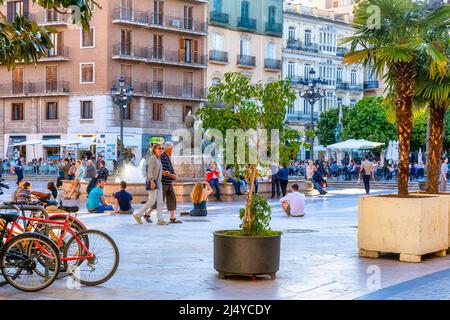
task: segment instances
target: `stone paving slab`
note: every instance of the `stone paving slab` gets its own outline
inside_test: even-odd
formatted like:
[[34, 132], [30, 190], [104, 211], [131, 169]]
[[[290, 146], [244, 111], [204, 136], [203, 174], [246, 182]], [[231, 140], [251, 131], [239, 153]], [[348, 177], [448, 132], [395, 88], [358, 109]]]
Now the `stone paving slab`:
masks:
[[[220, 300], [229, 299], [271, 300], [286, 299], [353, 299], [361, 297], [370, 298], [370, 294], [412, 280], [450, 269], [450, 257], [429, 257], [419, 264], [400, 263], [395, 255], [376, 260], [358, 257], [357, 242], [357, 209], [358, 197], [364, 192], [357, 188], [333, 190], [327, 195], [307, 199], [307, 215], [303, 218], [287, 218], [276, 201], [272, 201], [272, 229], [286, 231], [282, 237], [280, 270], [276, 280], [258, 279], [254, 281], [244, 278], [219, 279], [213, 267], [213, 231], [221, 229], [236, 229], [239, 225], [238, 211], [244, 203], [210, 203], [208, 217], [182, 217], [184, 224], [163, 226], [152, 224], [137, 225], [131, 216], [102, 215], [87, 215], [84, 203], [79, 203], [81, 210], [80, 218], [91, 228], [105, 231], [117, 242], [121, 255], [118, 271], [111, 280], [98, 287], [74, 287], [72, 281], [66, 279], [58, 280], [49, 288], [38, 293], [24, 293], [7, 286], [0, 288], [0, 299], [128, 299], [132, 300], [153, 299], [171, 300], [176, 299], [216, 299]], [[371, 283], [373, 268], [379, 272], [379, 285]], [[443, 272], [441, 290], [450, 285], [450, 278]], [[9, 200], [10, 194], [5, 193], [0, 200]], [[408, 290], [403, 290], [401, 298], [407, 298]], [[35, 182], [34, 186], [38, 189], [46, 185]], [[178, 210], [183, 211], [190, 208], [186, 207]], [[66, 204], [79, 204], [75, 202]]]

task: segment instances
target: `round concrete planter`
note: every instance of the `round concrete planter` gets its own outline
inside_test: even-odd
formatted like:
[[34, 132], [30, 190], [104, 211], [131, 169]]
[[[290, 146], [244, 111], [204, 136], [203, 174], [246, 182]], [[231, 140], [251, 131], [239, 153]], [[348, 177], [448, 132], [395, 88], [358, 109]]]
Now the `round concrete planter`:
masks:
[[249, 237], [224, 235], [222, 230], [214, 232], [214, 267], [219, 273], [219, 277], [223, 279], [228, 275], [244, 275], [248, 276], [265, 275], [269, 275], [271, 279], [275, 279], [276, 273], [279, 269], [280, 259], [280, 251], [281, 235], [265, 237]]

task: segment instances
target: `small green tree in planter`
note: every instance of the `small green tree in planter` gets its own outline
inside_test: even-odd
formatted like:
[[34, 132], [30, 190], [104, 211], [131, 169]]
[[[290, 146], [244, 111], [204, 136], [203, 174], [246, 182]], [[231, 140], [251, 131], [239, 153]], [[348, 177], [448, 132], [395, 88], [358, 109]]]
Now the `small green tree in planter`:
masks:
[[[199, 110], [198, 115], [202, 121], [204, 129], [215, 129], [220, 131], [227, 139], [221, 146], [227, 155], [225, 163], [235, 168], [238, 173], [244, 171], [250, 182], [245, 208], [240, 210], [240, 216], [242, 220], [241, 230], [234, 230], [218, 231], [214, 233], [214, 266], [219, 272], [219, 276], [223, 277], [227, 274], [250, 275], [268, 274], [274, 278], [279, 266], [281, 232], [270, 230], [270, 207], [268, 201], [261, 196], [254, 194], [254, 185], [258, 172], [258, 167], [265, 162], [264, 156], [259, 150], [264, 146], [274, 159], [282, 153], [282, 162], [286, 162], [287, 157], [297, 154], [301, 144], [298, 132], [284, 125], [287, 107], [293, 103], [295, 96], [288, 81], [278, 81], [266, 84], [259, 83], [251, 84], [248, 78], [239, 73], [227, 73], [222, 81], [210, 89], [208, 97], [209, 104]], [[244, 134], [250, 132], [259, 132], [255, 135], [247, 135], [250, 143], [240, 144], [236, 141], [237, 132]], [[279, 143], [272, 145], [272, 130], [279, 130]], [[232, 138], [228, 139], [230, 132], [234, 132]], [[259, 133], [265, 128], [264, 137]], [[218, 105], [226, 106], [222, 108], [214, 108]]]

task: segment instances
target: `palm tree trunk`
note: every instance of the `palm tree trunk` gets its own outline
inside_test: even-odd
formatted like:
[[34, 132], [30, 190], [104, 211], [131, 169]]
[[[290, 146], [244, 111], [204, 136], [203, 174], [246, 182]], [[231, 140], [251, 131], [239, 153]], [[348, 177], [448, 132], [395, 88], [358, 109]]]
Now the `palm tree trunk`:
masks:
[[396, 113], [397, 127], [399, 143], [398, 183], [398, 192], [399, 196], [408, 196], [409, 166], [410, 143], [413, 123], [413, 117], [412, 110], [413, 106], [414, 88], [416, 73], [415, 66], [410, 64], [402, 63], [397, 63], [394, 67], [394, 71], [396, 75], [395, 80], [395, 90], [396, 94], [395, 99]]
[[253, 203], [253, 192], [255, 183], [255, 179], [257, 171], [257, 166], [255, 165], [249, 165], [248, 170], [250, 182], [249, 190], [246, 203], [245, 214], [243, 220], [243, 230], [250, 233], [253, 225], [253, 219], [251, 214], [251, 210]]
[[432, 194], [437, 194], [438, 192], [439, 181], [440, 159], [443, 145], [444, 123], [445, 112], [443, 107], [433, 102], [430, 102], [430, 137], [428, 143], [429, 156], [427, 164], [427, 171], [428, 175], [427, 186], [427, 193]]

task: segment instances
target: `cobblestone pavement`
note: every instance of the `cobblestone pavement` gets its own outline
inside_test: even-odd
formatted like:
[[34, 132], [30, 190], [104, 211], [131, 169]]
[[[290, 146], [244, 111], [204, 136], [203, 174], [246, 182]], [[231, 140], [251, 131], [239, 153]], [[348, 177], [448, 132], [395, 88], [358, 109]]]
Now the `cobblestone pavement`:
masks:
[[[103, 285], [96, 287], [74, 286], [70, 279], [57, 280], [51, 287], [38, 293], [24, 293], [7, 286], [0, 288], [0, 299], [200, 299], [357, 299], [378, 299], [449, 298], [450, 276], [450, 257], [429, 257], [419, 264], [400, 263], [397, 256], [388, 256], [378, 260], [358, 257], [357, 242], [357, 198], [364, 192], [360, 189], [343, 189], [332, 191], [326, 196], [307, 199], [307, 215], [303, 218], [287, 218], [276, 201], [272, 201], [272, 229], [284, 231], [282, 238], [281, 266], [276, 280], [235, 278], [224, 280], [219, 279], [213, 267], [213, 230], [236, 229], [239, 225], [238, 211], [244, 203], [210, 203], [208, 217], [181, 217], [184, 223], [177, 225], [159, 226], [155, 224], [137, 225], [131, 216], [118, 216], [105, 214], [87, 215], [84, 203], [80, 203], [81, 211], [80, 217], [90, 228], [103, 230], [113, 237], [117, 243], [121, 254], [120, 266], [114, 277]], [[35, 189], [44, 188], [45, 182], [34, 182]], [[4, 201], [10, 199], [10, 192], [6, 192], [0, 199]], [[190, 206], [186, 205], [177, 211], [187, 210]]]

